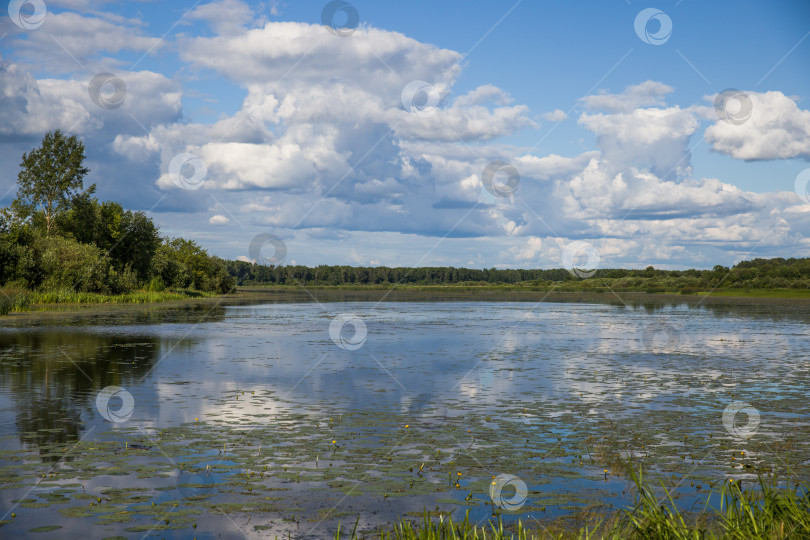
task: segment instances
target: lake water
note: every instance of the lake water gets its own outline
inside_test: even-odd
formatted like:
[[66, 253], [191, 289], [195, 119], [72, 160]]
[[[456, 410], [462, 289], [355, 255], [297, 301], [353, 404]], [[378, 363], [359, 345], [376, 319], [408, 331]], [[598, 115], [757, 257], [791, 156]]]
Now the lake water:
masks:
[[369, 530], [405, 516], [440, 511], [482, 522], [496, 515], [534, 525], [598, 504], [606, 511], [633, 503], [633, 493], [626, 474], [628, 461], [666, 484], [684, 507], [704, 498], [708, 490], [729, 479], [750, 483], [759, 473], [794, 482], [810, 480], [810, 310], [806, 304], [628, 303], [615, 299], [610, 303], [490, 302], [295, 302], [153, 310], [135, 316], [114, 313], [63, 323], [0, 329], [0, 491], [1, 536], [14, 537], [42, 528], [37, 537], [162, 537], [167, 538], [330, 537], [338, 525]]

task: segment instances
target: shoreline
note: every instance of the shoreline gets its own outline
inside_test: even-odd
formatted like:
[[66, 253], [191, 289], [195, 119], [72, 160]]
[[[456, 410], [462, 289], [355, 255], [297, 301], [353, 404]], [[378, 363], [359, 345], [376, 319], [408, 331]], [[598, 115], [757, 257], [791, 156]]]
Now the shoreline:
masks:
[[88, 324], [97, 323], [110, 316], [123, 315], [135, 322], [146, 322], [147, 315], [162, 312], [183, 312], [189, 316], [195, 313], [204, 317], [214, 311], [230, 306], [270, 303], [353, 302], [458, 302], [470, 301], [491, 302], [512, 302], [609, 304], [636, 307], [647, 305], [736, 306], [762, 306], [799, 308], [803, 311], [810, 307], [810, 290], [796, 290], [796, 296], [786, 296], [784, 289], [764, 289], [745, 291], [723, 290], [708, 294], [682, 294], [673, 292], [607, 291], [571, 291], [549, 290], [527, 287], [408, 286], [391, 287], [374, 285], [357, 287], [284, 285], [280, 286], [242, 286], [234, 293], [202, 297], [194, 297], [147, 302], [95, 303], [76, 303], [72, 302], [34, 304], [24, 311], [16, 311], [0, 317], [0, 327], [38, 326], [44, 324]]
[[437, 293], [450, 295], [469, 294], [502, 294], [510, 296], [518, 294], [529, 295], [545, 295], [569, 298], [577, 295], [598, 298], [605, 296], [642, 296], [650, 298], [660, 297], [685, 299], [690, 298], [702, 299], [708, 298], [774, 299], [803, 300], [810, 301], [810, 289], [721, 289], [713, 291], [703, 291], [684, 293], [678, 291], [616, 290], [605, 287], [574, 289], [567, 289], [563, 287], [545, 287], [505, 285], [500, 286], [440, 285], [375, 285], [353, 286], [313, 285], [246, 285], [238, 287], [238, 292], [307, 292], [372, 293], [378, 294], [391, 293], [417, 293], [424, 294]]

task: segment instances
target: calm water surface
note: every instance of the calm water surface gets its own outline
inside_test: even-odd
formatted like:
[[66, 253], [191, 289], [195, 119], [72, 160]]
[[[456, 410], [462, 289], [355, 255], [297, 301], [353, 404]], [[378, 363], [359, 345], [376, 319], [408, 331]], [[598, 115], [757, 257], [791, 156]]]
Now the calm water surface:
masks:
[[410, 513], [441, 510], [483, 521], [498, 513], [508, 520], [545, 521], [590, 505], [621, 508], [634, 500], [625, 472], [628, 461], [663, 480], [684, 506], [704, 497], [709, 488], [731, 478], [749, 483], [759, 473], [793, 481], [810, 481], [810, 345], [807, 307], [663, 304], [644, 305], [505, 302], [332, 302], [286, 303], [165, 311], [133, 322], [131, 317], [107, 315], [82, 325], [0, 329], [0, 512], [6, 522], [0, 535], [11, 538], [44, 527], [37, 537], [109, 537], [222, 538], [332, 535], [338, 523], [368, 530]]

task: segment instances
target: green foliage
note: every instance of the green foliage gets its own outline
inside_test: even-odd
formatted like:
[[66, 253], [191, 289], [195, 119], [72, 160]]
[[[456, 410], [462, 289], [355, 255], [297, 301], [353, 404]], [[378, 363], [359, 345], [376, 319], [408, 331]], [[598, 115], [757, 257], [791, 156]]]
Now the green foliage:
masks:
[[628, 537], [637, 538], [684, 540], [692, 539], [697, 540], [703, 537], [703, 533], [689, 525], [675, 503], [670, 493], [664, 489], [666, 503], [659, 498], [652, 486], [645, 482], [643, 478], [643, 471], [639, 470], [638, 472], [631, 468], [631, 476], [636, 488], [636, 503], [634, 508], [626, 512], [625, 521], [616, 528], [619, 530], [625, 532]]
[[122, 208], [120, 204], [108, 201], [101, 203], [85, 194], [82, 194], [75, 199], [71, 210], [58, 220], [58, 227], [61, 232], [83, 243], [91, 243], [108, 253], [117, 271], [121, 272], [130, 267], [136, 274], [139, 281], [147, 281], [151, 276], [151, 262], [161, 242], [158, 229], [144, 213], [127, 211]]
[[30, 292], [18, 287], [7, 287], [5, 288], [0, 288], [0, 315], [5, 315], [12, 311], [19, 311], [27, 308], [31, 302], [31, 297]]
[[72, 239], [58, 236], [41, 238], [37, 249], [41, 250], [40, 260], [41, 270], [43, 277], [42, 288], [49, 290], [67, 290], [84, 292], [117, 293], [132, 289], [136, 286], [136, 279], [131, 269], [125, 268], [118, 272], [113, 266], [109, 256], [96, 246], [89, 244], [82, 244]]
[[234, 280], [228, 273], [224, 261], [216, 257], [209, 256], [196, 242], [179, 238], [167, 239], [158, 249], [154, 259], [153, 266], [154, 275], [160, 278], [165, 285], [170, 287], [189, 288], [226, 293], [234, 288]]
[[241, 261], [227, 261], [228, 270], [238, 285], [272, 284], [277, 285], [338, 286], [401, 285], [468, 286], [516, 286], [559, 291], [611, 291], [670, 292], [688, 294], [712, 291], [719, 288], [754, 289], [768, 289], [783, 288], [810, 289], [810, 259], [758, 259], [754, 261], [742, 262], [730, 269], [719, 265], [710, 270], [664, 271], [650, 266], [644, 269], [600, 269], [590, 278], [581, 278], [564, 269], [472, 269], [448, 267], [395, 268], [381, 267], [320, 266], [316, 267], [296, 266], [264, 266]]
[[163, 281], [160, 277], [153, 277], [147, 284], [145, 288], [147, 291], [154, 292], [161, 292], [165, 291], [166, 287]]
[[506, 269], [473, 269], [449, 267], [431, 267], [409, 268], [333, 266], [323, 265], [312, 268], [300, 265], [292, 266], [266, 266], [240, 261], [227, 261], [228, 272], [236, 279], [238, 285], [265, 284], [351, 285], [380, 285], [409, 284], [430, 285], [472, 284], [514, 284], [535, 281], [568, 281], [576, 279], [567, 271], [563, 269], [540, 270]]
[[[630, 508], [611, 515], [597, 515], [583, 521], [594, 524], [576, 524], [569, 519], [556, 522], [540, 522], [534, 529], [519, 522], [511, 527], [505, 527], [500, 515], [497, 520], [480, 526], [470, 522], [468, 510], [462, 521], [455, 521], [449, 516], [440, 515], [436, 521], [426, 512], [417, 524], [401, 519], [390, 529], [367, 535], [358, 534], [355, 527], [345, 538], [353, 540], [363, 537], [397, 540], [477, 540], [584, 539], [595, 538], [617, 540], [690, 540], [712, 539], [735, 540], [770, 540], [796, 538], [810, 538], [810, 493], [806, 487], [790, 486], [778, 488], [760, 478], [758, 490], [744, 490], [736, 483], [728, 483], [721, 488], [708, 494], [702, 511], [696, 512], [679, 510], [670, 493], [662, 487], [661, 496], [644, 478], [641, 470], [630, 475], [636, 490], [635, 504]], [[720, 509], [709, 508], [709, 502], [719, 495], [721, 502]], [[342, 540], [344, 536], [339, 526], [334, 540]]]
[[63, 290], [61, 291], [44, 291], [28, 292], [28, 304], [74, 304], [78, 303], [93, 304], [148, 303], [195, 298], [211, 297], [216, 293], [185, 290], [164, 291], [160, 292], [150, 291], [139, 291], [116, 294], [106, 294]]
[[[437, 521], [433, 521], [429, 513], [425, 512], [420, 522], [416, 524], [403, 520], [395, 524], [392, 531], [382, 531], [377, 535], [371, 535], [372, 538], [378, 537], [382, 540], [504, 540], [508, 539], [521, 540], [527, 540], [537, 537], [529, 533], [520, 521], [516, 526], [516, 530], [512, 533], [504, 529], [503, 523], [499, 516], [498, 522], [491, 522], [487, 525], [481, 526], [470, 522], [468, 510], [463, 520], [456, 522], [449, 516], [440, 515]], [[358, 535], [356, 531], [357, 522], [350, 534], [344, 538], [354, 540], [365, 536]], [[344, 539], [340, 526], [335, 535], [335, 540], [340, 540]]]
[[[37, 212], [41, 212], [44, 218], [46, 234], [50, 234], [56, 216], [68, 209], [73, 198], [79, 194], [83, 187], [83, 178], [89, 171], [83, 164], [85, 158], [83, 142], [75, 136], [66, 136], [59, 130], [49, 132], [44, 136], [41, 146], [23, 154], [17, 181], [17, 198], [14, 203], [20, 214], [25, 218], [33, 217]], [[91, 187], [90, 192], [95, 188]]]
[[[89, 171], [84, 166], [84, 145], [79, 139], [57, 130], [44, 135], [41, 146], [24, 155], [18, 179], [18, 194], [11, 207], [0, 209], [0, 286], [14, 284], [34, 293], [0, 298], [0, 312], [16, 309], [27, 302], [95, 301], [99, 298], [115, 301], [125, 297], [131, 301], [174, 297], [165, 289], [229, 292], [235, 283], [221, 259], [210, 256], [195, 242], [182, 239], [161, 239], [157, 225], [142, 212], [133, 212], [112, 201], [99, 202], [93, 195], [95, 186], [83, 191], [83, 178]], [[149, 289], [143, 296], [126, 294], [140, 288]], [[184, 299], [189, 293], [183, 292], [179, 296]], [[16, 298], [26, 298], [21, 304]]]
[[25, 280], [24, 269], [28, 254], [26, 248], [32, 241], [33, 234], [21, 221], [17, 215], [9, 208], [1, 208], [0, 213], [0, 285], [16, 280]]

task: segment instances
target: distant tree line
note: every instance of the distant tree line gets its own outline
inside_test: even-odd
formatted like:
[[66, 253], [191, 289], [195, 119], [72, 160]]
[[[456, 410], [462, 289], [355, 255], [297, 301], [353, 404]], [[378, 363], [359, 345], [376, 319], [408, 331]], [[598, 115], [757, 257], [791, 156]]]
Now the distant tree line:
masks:
[[584, 279], [565, 269], [477, 269], [446, 267], [363, 267], [322, 265], [315, 267], [300, 266], [268, 266], [240, 261], [226, 261], [226, 267], [238, 285], [288, 285], [297, 284], [318, 286], [403, 285], [515, 285], [541, 287], [560, 285], [576, 288], [590, 288], [607, 287], [631, 290], [681, 290], [685, 292], [718, 288], [799, 288], [810, 289], [810, 258], [792, 259], [775, 258], [744, 261], [730, 268], [719, 265], [710, 270], [691, 270], [674, 271], [658, 270], [651, 266], [643, 270], [621, 269], [599, 269], [590, 277]]
[[310, 267], [298, 265], [292, 266], [266, 266], [240, 261], [227, 261], [228, 272], [236, 279], [238, 285], [271, 284], [292, 284], [299, 283], [317, 285], [415, 284], [434, 285], [469, 283], [507, 283], [512, 284], [536, 280], [547, 280], [560, 281], [565, 280], [572, 275], [564, 269], [550, 270], [473, 269], [449, 267], [420, 267], [416, 268], [400, 267], [363, 267], [324, 265]]
[[211, 256], [196, 243], [186, 239], [161, 237], [158, 227], [144, 213], [126, 210], [117, 202], [101, 201], [94, 197], [95, 185], [84, 188], [82, 179], [89, 171], [84, 165], [84, 144], [76, 136], [67, 136], [57, 129], [44, 135], [41, 146], [23, 155], [17, 182], [17, 197], [10, 206], [0, 209], [0, 286], [17, 287], [33, 290], [66, 290], [114, 294], [140, 289], [160, 291], [166, 288], [226, 292], [232, 289], [234, 282], [221, 259]]

